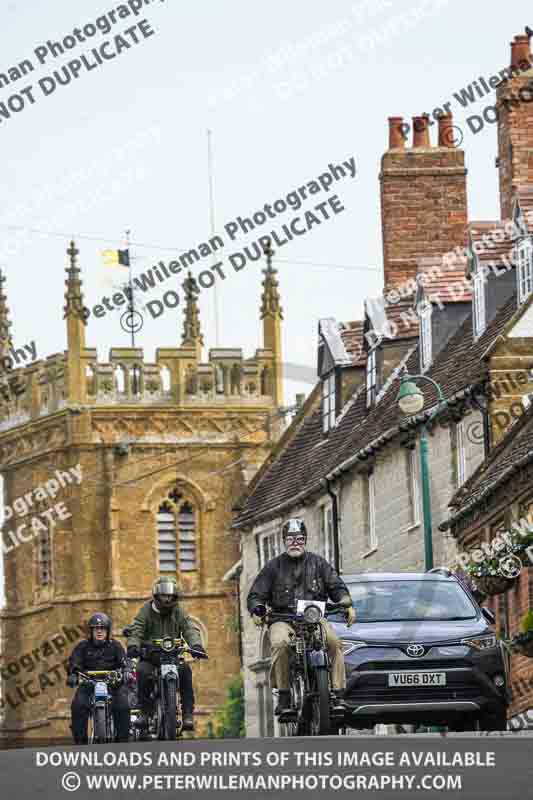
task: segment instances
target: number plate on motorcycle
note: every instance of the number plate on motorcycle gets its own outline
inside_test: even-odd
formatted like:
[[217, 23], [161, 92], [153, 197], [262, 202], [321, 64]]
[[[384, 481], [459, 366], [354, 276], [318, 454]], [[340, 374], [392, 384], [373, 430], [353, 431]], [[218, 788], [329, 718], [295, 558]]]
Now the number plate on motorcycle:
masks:
[[95, 698], [108, 698], [108, 688], [106, 682], [97, 682], [95, 685]]
[[161, 675], [164, 677], [169, 674], [172, 674], [177, 675], [177, 666], [173, 664], [164, 664], [162, 665], [161, 666]]
[[446, 672], [412, 671], [403, 671], [398, 673], [389, 673], [388, 678], [388, 687], [422, 686], [442, 686], [446, 685]]

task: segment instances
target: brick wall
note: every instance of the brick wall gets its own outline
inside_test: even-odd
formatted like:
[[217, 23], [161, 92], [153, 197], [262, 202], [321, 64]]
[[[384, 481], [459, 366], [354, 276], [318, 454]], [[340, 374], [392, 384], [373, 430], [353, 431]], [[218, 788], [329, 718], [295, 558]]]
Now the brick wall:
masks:
[[[442, 255], [456, 246], [464, 244], [467, 218], [466, 171], [464, 164], [464, 152], [453, 147], [431, 146], [429, 128], [417, 135], [412, 147], [406, 148], [402, 136], [397, 135], [398, 126], [402, 124], [401, 118], [391, 118], [391, 145], [382, 157], [380, 178], [383, 249], [385, 288], [399, 285], [417, 273], [417, 258]], [[413, 128], [425, 126], [424, 117], [414, 118]]]
[[531, 53], [527, 36], [515, 36], [514, 41], [511, 45], [511, 63], [515, 65], [517, 73], [510, 80], [500, 83], [496, 91], [498, 120], [498, 148], [501, 219], [511, 218], [513, 190], [518, 186], [533, 184], [533, 88], [526, 89], [533, 81], [533, 70], [524, 69], [531, 60]]

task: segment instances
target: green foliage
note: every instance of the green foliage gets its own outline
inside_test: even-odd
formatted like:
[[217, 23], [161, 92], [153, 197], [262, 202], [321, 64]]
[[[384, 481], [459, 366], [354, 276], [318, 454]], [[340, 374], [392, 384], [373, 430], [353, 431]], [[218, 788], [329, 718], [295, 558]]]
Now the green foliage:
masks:
[[521, 623], [521, 629], [523, 633], [527, 633], [533, 630], [533, 612], [530, 608], [524, 616]]
[[216, 726], [214, 734], [216, 738], [240, 738], [245, 736], [244, 697], [244, 687], [242, 675], [240, 673], [230, 684], [228, 688], [228, 697], [217, 713], [215, 722]]

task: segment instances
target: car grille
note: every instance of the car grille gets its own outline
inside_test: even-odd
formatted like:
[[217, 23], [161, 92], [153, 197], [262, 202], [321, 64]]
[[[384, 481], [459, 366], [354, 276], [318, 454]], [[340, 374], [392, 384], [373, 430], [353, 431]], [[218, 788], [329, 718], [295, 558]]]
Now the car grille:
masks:
[[419, 687], [391, 688], [369, 687], [353, 690], [345, 697], [349, 705], [364, 702], [378, 703], [387, 702], [416, 702], [460, 700], [466, 700], [479, 697], [481, 691], [478, 687], [470, 685], [451, 685], [453, 686], [431, 687], [423, 688]]
[[432, 671], [456, 668], [464, 668], [469, 666], [464, 659], [460, 660], [447, 659], [443, 660], [429, 659], [425, 657], [418, 659], [412, 658], [407, 661], [394, 661], [364, 662], [355, 669], [367, 671], [375, 671], [398, 672], [402, 670], [428, 670]]

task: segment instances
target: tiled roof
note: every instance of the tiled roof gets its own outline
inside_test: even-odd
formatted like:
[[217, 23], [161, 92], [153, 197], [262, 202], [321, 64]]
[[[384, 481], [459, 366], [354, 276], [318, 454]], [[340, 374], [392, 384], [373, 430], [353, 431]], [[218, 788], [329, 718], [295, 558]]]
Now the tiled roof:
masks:
[[414, 293], [400, 299], [395, 303], [389, 303], [384, 299], [377, 299], [366, 304], [367, 317], [371, 322], [371, 329], [379, 336], [385, 339], [409, 339], [418, 337], [419, 323], [414, 306]]
[[467, 259], [462, 257], [447, 261], [441, 255], [439, 257], [426, 257], [419, 259], [417, 277], [424, 287], [425, 296], [429, 299], [433, 296], [435, 300], [444, 303], [471, 302], [471, 291], [470, 282], [466, 277]]
[[500, 221], [480, 221], [470, 223], [468, 229], [470, 236], [469, 245], [476, 254], [479, 263], [489, 266], [503, 263], [506, 258], [512, 261], [514, 247], [510, 227], [505, 225], [505, 223]]
[[352, 361], [352, 366], [365, 366], [366, 358], [363, 346], [363, 321], [350, 321], [352, 322], [341, 323], [341, 337], [346, 350]]
[[[366, 387], [359, 387], [328, 436], [323, 436], [321, 414], [319, 409], [310, 414], [289, 444], [263, 473], [244, 502], [235, 521], [236, 526], [250, 524], [264, 517], [273, 516], [319, 488], [321, 480], [346, 467], [346, 463], [358, 456], [362, 461], [371, 450], [400, 433], [400, 425], [405, 428], [406, 419], [397, 407], [399, 380], [398, 373], [391, 378], [379, 402], [369, 410], [366, 409]], [[473, 343], [471, 316], [467, 318], [437, 357], [427, 374], [440, 384], [447, 399], [453, 399], [466, 389], [484, 379], [482, 357], [490, 342], [498, 336], [516, 308], [515, 295], [502, 308], [480, 338]], [[418, 419], [423, 419], [439, 401], [435, 391], [431, 385], [424, 387], [426, 410]], [[414, 346], [407, 357], [406, 365], [408, 372], [417, 373], [419, 365], [418, 346]]]
[[515, 421], [502, 439], [486, 459], [455, 494], [449, 506], [456, 510], [441, 527], [446, 528], [450, 527], [461, 518], [465, 516], [483, 500], [495, 491], [501, 483], [509, 479], [514, 472], [533, 460], [533, 405], [519, 418]]

